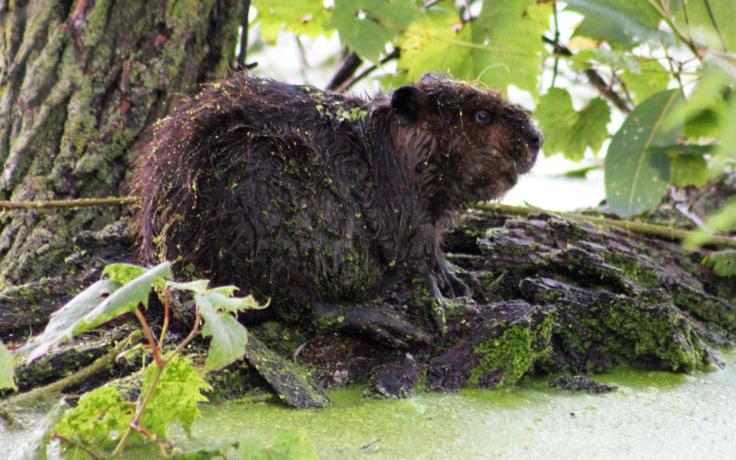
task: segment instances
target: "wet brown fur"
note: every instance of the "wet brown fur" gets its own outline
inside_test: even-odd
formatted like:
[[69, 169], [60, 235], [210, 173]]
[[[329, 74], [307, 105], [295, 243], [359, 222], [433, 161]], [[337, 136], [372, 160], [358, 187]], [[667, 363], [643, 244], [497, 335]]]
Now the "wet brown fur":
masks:
[[[233, 283], [284, 303], [303, 304], [310, 302], [357, 302], [379, 295], [388, 283], [416, 277], [446, 281], [446, 266], [440, 244], [454, 214], [469, 202], [497, 198], [514, 185], [517, 175], [531, 169], [539, 146], [528, 146], [537, 133], [527, 114], [493, 93], [431, 74], [389, 96], [366, 100], [325, 92], [309, 86], [294, 86], [241, 74], [204, 88], [199, 94], [181, 104], [155, 126], [151, 140], [140, 148], [131, 189], [141, 199], [137, 222], [142, 260], [151, 263], [161, 259], [176, 260], [181, 268], [194, 267], [197, 273], [218, 283]], [[476, 122], [477, 110], [486, 110], [493, 116], [487, 125]]]

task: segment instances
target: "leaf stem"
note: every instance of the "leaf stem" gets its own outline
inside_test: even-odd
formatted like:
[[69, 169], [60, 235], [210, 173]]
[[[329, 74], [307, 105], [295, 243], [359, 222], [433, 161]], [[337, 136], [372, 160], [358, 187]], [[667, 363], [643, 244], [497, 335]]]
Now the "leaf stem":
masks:
[[123, 450], [133, 431], [139, 431], [143, 428], [140, 427], [140, 421], [149, 402], [165, 369], [165, 365], [157, 364], [156, 370], [150, 386], [142, 400], [137, 404], [135, 416], [129, 425], [128, 428], [113, 451], [112, 456], [119, 455]]
[[173, 351], [168, 354], [164, 360], [164, 364], [168, 364], [168, 362], [189, 344], [199, 334], [201, 321], [201, 315], [198, 307], [195, 310], [195, 318], [194, 325], [190, 333]]
[[151, 329], [142, 313], [138, 307], [133, 310], [136, 317], [141, 325], [143, 331], [148, 341], [150, 346], [153, 359], [157, 366], [161, 366], [162, 362], [161, 356], [159, 351], [159, 347], [154, 337]]

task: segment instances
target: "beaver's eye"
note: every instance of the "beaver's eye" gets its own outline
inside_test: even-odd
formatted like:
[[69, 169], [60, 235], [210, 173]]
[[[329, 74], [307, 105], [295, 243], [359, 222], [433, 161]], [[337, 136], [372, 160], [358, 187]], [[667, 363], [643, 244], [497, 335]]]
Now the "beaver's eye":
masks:
[[484, 110], [478, 110], [475, 114], [475, 121], [479, 124], [487, 124], [491, 122], [491, 115], [488, 111]]

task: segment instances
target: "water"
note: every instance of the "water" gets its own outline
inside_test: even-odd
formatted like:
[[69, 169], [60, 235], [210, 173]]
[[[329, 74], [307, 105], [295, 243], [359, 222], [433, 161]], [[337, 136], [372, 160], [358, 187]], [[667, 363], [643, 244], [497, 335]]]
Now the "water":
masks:
[[269, 439], [282, 430], [296, 427], [313, 440], [320, 455], [326, 459], [476, 459], [492, 458], [527, 459], [574, 458], [597, 459], [717, 459], [736, 458], [736, 352], [722, 356], [727, 364], [726, 370], [689, 375], [622, 369], [597, 379], [603, 383], [620, 386], [616, 392], [603, 395], [576, 394], [549, 388], [546, 379], [528, 380], [515, 387], [496, 391], [465, 391], [458, 394], [421, 394], [408, 400], [388, 401], [363, 398], [360, 386], [342, 389], [332, 394], [333, 406], [322, 410], [296, 411], [274, 404], [232, 402], [204, 407], [191, 439], [178, 432], [173, 433], [176, 442], [191, 448], [223, 443], [250, 437]]

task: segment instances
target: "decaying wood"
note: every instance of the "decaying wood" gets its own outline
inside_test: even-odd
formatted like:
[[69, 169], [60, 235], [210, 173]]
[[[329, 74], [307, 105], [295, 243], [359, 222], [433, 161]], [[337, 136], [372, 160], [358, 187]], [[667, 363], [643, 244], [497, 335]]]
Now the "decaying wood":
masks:
[[[348, 314], [362, 314], [367, 320], [363, 328], [342, 330], [337, 320], [312, 327], [308, 317], [298, 325], [271, 321], [251, 326], [251, 342], [246, 359], [232, 368], [252, 369], [262, 376], [260, 383], [276, 392], [284, 402], [297, 407], [321, 406], [327, 401], [313, 380], [328, 388], [354, 382], [369, 382], [373, 394], [406, 397], [417, 383], [432, 391], [451, 391], [467, 387], [491, 388], [512, 384], [528, 374], [565, 372], [574, 374], [603, 372], [621, 364], [682, 372], [720, 364], [713, 346], [733, 345], [736, 332], [735, 287], [731, 279], [718, 277], [700, 263], [703, 253], [685, 253], [678, 244], [617, 229], [607, 229], [542, 213], [520, 216], [488, 211], [471, 211], [465, 217], [463, 224], [447, 238], [448, 256], [460, 277], [474, 287], [474, 301], [456, 299], [445, 334], [432, 336], [426, 322], [407, 313], [415, 302], [432, 301], [420, 291], [388, 294], [384, 300], [350, 307]], [[94, 253], [110, 253], [105, 241], [120, 251], [129, 237], [92, 238], [84, 260], [94, 260]], [[401, 343], [386, 339], [385, 331], [398, 319], [405, 330], [407, 321], [415, 321], [413, 334]], [[58, 302], [51, 297], [38, 311], [50, 311]], [[187, 322], [187, 314], [180, 314], [176, 320]], [[337, 317], [348, 310], [332, 312]], [[33, 292], [33, 284], [24, 287]]]

